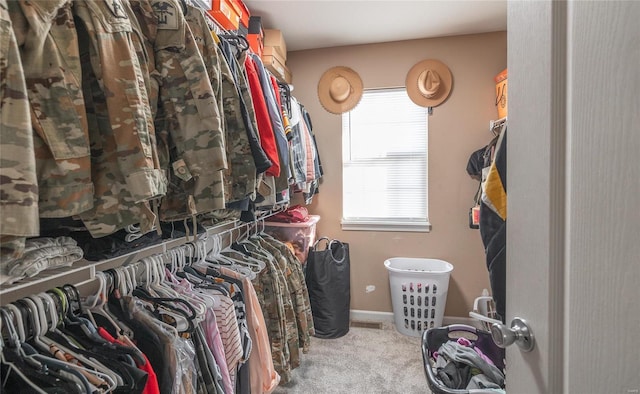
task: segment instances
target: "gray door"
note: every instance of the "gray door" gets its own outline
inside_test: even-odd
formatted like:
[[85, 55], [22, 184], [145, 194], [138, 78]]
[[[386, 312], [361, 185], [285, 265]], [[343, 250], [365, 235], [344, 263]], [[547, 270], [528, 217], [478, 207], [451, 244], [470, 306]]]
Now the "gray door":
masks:
[[516, 0], [508, 3], [508, 59], [509, 81], [507, 273], [507, 323], [517, 316], [527, 320], [536, 340], [536, 347], [528, 353], [513, 345], [507, 349], [507, 392], [515, 393], [638, 393], [640, 388], [640, 62], [640, 1], [524, 1]]

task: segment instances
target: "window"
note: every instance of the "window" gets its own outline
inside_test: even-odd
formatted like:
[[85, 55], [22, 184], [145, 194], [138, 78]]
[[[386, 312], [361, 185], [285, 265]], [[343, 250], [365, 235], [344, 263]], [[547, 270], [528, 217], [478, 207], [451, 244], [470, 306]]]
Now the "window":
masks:
[[411, 101], [404, 88], [365, 90], [359, 104], [353, 110], [342, 115], [343, 149], [343, 210], [342, 229], [347, 230], [414, 231], [429, 231], [427, 189], [427, 108], [418, 106]]

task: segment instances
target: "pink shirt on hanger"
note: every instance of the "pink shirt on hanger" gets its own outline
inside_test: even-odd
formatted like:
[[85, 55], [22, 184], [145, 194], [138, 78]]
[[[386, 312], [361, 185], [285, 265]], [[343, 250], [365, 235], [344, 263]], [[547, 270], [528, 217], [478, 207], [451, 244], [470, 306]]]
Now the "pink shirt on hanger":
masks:
[[222, 267], [218, 267], [221, 273], [230, 277], [241, 280], [243, 282], [245, 305], [247, 312], [247, 320], [249, 331], [253, 346], [249, 359], [249, 364], [251, 387], [251, 392], [269, 394], [273, 392], [280, 382], [280, 375], [276, 372], [273, 362], [270, 344], [263, 314], [253, 285], [248, 278], [232, 270]]

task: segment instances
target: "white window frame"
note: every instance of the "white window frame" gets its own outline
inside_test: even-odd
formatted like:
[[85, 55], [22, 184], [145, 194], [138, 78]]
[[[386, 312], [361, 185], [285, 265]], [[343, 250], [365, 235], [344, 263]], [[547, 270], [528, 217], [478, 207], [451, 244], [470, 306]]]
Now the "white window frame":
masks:
[[[424, 205], [425, 215], [420, 217], [408, 218], [387, 218], [365, 217], [348, 217], [345, 215], [347, 197], [348, 190], [346, 168], [351, 163], [352, 151], [351, 122], [352, 112], [347, 112], [342, 115], [342, 141], [343, 153], [342, 158], [343, 174], [342, 187], [343, 205], [342, 209], [343, 213], [341, 222], [342, 230], [383, 231], [428, 232], [432, 229], [429, 221], [428, 186], [428, 109], [416, 106], [407, 96], [407, 105], [413, 105], [415, 110], [423, 112], [424, 116], [425, 132], [424, 172], [425, 176]], [[406, 96], [406, 88], [402, 87], [398, 88], [372, 89], [364, 90], [363, 99], [367, 94], [389, 92], [403, 92]], [[389, 132], [389, 137], [393, 138], [393, 132]], [[357, 107], [351, 111], [358, 111]], [[375, 158], [369, 160], [375, 160]]]

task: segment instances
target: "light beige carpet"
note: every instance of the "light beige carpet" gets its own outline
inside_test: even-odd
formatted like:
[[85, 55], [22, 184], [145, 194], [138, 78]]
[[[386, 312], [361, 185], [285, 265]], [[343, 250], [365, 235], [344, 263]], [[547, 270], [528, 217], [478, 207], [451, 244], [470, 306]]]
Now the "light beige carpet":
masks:
[[310, 352], [301, 355], [301, 365], [292, 371], [292, 381], [275, 389], [274, 394], [426, 394], [430, 393], [422, 364], [422, 358], [419, 338], [409, 337], [397, 332], [393, 326], [389, 325], [383, 329], [352, 327], [347, 335], [336, 339], [324, 339], [312, 338]]

